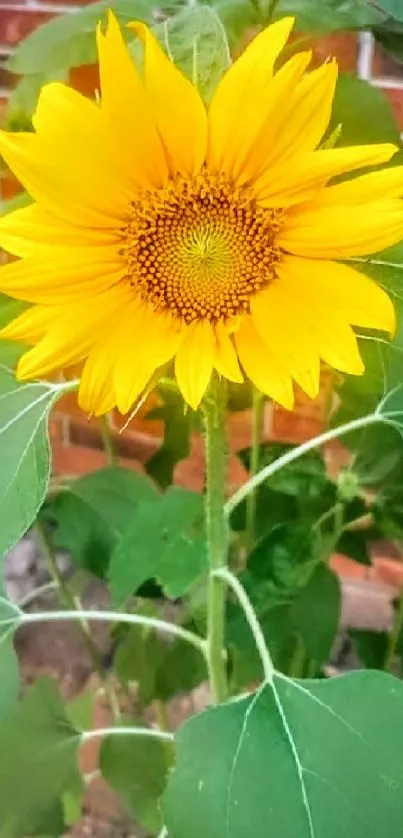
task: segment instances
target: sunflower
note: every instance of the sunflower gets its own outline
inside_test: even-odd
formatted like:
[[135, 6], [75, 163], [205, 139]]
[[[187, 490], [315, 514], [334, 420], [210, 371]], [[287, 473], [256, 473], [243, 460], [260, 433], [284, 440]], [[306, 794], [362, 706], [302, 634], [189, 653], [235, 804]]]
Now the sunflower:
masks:
[[260, 33], [223, 77], [207, 110], [196, 88], [167, 57], [149, 30], [141, 22], [130, 25], [145, 47], [141, 74], [132, 60], [114, 16], [110, 13], [106, 29], [97, 31], [102, 98], [95, 103], [59, 82], [44, 85], [33, 121], [34, 133], [1, 133], [0, 153], [36, 202], [5, 217], [0, 224], [0, 244], [18, 258], [0, 270], [0, 289], [9, 295], [35, 304], [1, 331], [4, 338], [27, 341], [31, 347], [21, 358], [16, 372], [19, 379], [42, 377], [80, 363], [79, 403], [84, 410], [100, 415], [116, 406], [124, 415], [173, 358], [177, 383], [187, 403], [196, 410], [208, 386], [213, 370], [235, 383], [247, 376], [262, 392], [287, 408], [292, 408], [294, 381], [313, 399], [318, 393], [321, 361], [343, 372], [359, 375], [364, 371], [353, 326], [394, 332], [394, 308], [383, 290], [353, 267], [334, 261], [370, 254], [403, 239], [403, 166], [379, 170], [333, 184], [335, 176], [388, 161], [396, 151], [395, 145], [382, 144], [330, 149], [319, 145], [328, 128], [338, 69], [333, 60], [308, 73], [311, 52], [298, 53], [273, 71], [290, 33], [294, 19], [285, 17]]

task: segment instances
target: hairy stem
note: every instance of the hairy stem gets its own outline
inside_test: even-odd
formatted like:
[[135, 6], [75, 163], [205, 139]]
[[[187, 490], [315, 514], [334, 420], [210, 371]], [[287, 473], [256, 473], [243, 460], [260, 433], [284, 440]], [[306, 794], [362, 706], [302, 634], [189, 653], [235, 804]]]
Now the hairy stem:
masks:
[[227, 681], [224, 643], [225, 623], [225, 599], [226, 587], [224, 581], [215, 574], [216, 570], [227, 567], [228, 533], [224, 512], [226, 467], [227, 460], [226, 441], [226, 393], [225, 384], [220, 382], [216, 376], [212, 382], [204, 407], [206, 471], [206, 493], [205, 508], [207, 544], [210, 573], [208, 599], [208, 665], [211, 688], [215, 702], [225, 701], [227, 694]]
[[389, 635], [385, 657], [383, 665], [383, 669], [389, 672], [394, 661], [398, 643], [403, 629], [403, 590], [402, 588], [399, 598], [396, 610], [395, 611], [392, 629]]
[[107, 414], [100, 417], [101, 429], [104, 450], [109, 464], [111, 466], [118, 464], [118, 458], [114, 442], [111, 426], [110, 415]]
[[[255, 388], [253, 388], [252, 436], [252, 440], [250, 466], [250, 473], [251, 477], [255, 476], [259, 470], [260, 444], [262, 433], [264, 413], [264, 396]], [[246, 534], [245, 541], [248, 554], [254, 545], [257, 494], [254, 488], [247, 497], [246, 514]]]

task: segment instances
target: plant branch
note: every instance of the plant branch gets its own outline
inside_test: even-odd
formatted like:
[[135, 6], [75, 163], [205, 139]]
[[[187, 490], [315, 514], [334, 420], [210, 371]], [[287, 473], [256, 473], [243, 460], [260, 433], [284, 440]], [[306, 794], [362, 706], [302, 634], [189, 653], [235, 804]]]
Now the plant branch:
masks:
[[[262, 433], [264, 413], [264, 395], [254, 387], [253, 392], [252, 427], [252, 444], [251, 449], [250, 472], [251, 478], [257, 474], [259, 469], [260, 445]], [[255, 488], [248, 494], [246, 510], [246, 533], [245, 540], [247, 551], [250, 552], [254, 543], [257, 493]]]
[[80, 737], [82, 742], [82, 744], [95, 738], [112, 735], [122, 735], [140, 736], [160, 739], [166, 741], [173, 741], [174, 735], [168, 732], [144, 727], [117, 727], [111, 727], [99, 728], [92, 730], [82, 732]]
[[100, 421], [104, 451], [110, 466], [118, 464], [118, 458], [111, 429], [110, 416], [108, 413], [100, 417]]
[[242, 608], [254, 638], [261, 661], [264, 673], [265, 681], [271, 682], [275, 671], [272, 659], [266, 643], [264, 635], [253, 607], [245, 590], [237, 577], [226, 568], [220, 568], [215, 571], [213, 575], [218, 577], [224, 581], [234, 592]]
[[290, 450], [262, 469], [258, 473], [252, 477], [230, 498], [225, 507], [225, 512], [228, 517], [237, 506], [248, 497], [251, 492], [282, 468], [294, 461], [298, 459], [306, 453], [339, 437], [378, 422], [386, 423], [385, 417], [378, 413], [374, 413], [367, 416], [352, 421], [336, 428], [330, 430]]
[[189, 643], [206, 655], [206, 641], [194, 633], [168, 622], [154, 618], [133, 614], [110, 611], [77, 610], [56, 611], [27, 613], [21, 611], [17, 618], [0, 621], [0, 625], [4, 625], [16, 623], [20, 625], [47, 622], [86, 620], [90, 622], [104, 622], [121, 623], [133, 625], [141, 625], [176, 636]]
[[225, 567], [227, 562], [228, 542], [228, 531], [224, 513], [226, 467], [227, 463], [226, 438], [226, 393], [225, 384], [216, 376], [213, 380], [204, 405], [206, 472], [206, 485], [205, 508], [207, 544], [210, 571], [208, 599], [208, 654], [207, 658], [210, 682], [213, 696], [216, 702], [225, 700], [227, 693], [226, 667], [224, 649], [225, 611], [225, 599], [226, 587], [221, 578], [214, 573], [218, 569]]
[[[42, 550], [45, 557], [50, 575], [59, 592], [61, 601], [67, 608], [75, 611], [78, 615], [80, 612], [77, 606], [75, 599], [58, 566], [57, 559], [47, 533], [46, 528], [38, 518], [35, 526]], [[77, 621], [83, 642], [95, 670], [103, 685], [115, 718], [119, 718], [119, 707], [115, 692], [109, 682], [108, 675], [104, 667], [98, 650], [93, 640], [90, 632], [84, 618], [78, 616]]]

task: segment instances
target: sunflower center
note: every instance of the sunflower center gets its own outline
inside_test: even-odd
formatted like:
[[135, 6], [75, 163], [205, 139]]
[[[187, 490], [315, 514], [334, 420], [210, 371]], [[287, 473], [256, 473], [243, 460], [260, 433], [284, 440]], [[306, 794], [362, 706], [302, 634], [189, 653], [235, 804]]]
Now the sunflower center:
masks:
[[282, 217], [282, 210], [268, 210], [258, 207], [249, 187], [236, 187], [227, 177], [204, 171], [190, 180], [178, 175], [164, 190], [147, 191], [132, 202], [129, 223], [123, 231], [124, 242], [121, 252], [125, 258], [130, 282], [145, 301], [162, 311], [168, 311], [188, 323], [203, 319], [213, 322], [230, 318], [249, 309], [252, 296], [272, 281], [280, 253], [274, 242]]

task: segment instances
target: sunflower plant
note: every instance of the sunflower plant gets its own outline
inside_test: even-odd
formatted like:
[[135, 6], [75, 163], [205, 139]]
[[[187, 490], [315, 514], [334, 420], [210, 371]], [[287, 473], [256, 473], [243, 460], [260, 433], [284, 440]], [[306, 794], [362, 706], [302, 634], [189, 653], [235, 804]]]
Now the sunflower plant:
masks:
[[[314, 63], [310, 35], [345, 28], [399, 29], [399, 17], [385, 3], [227, 2], [175, 4], [149, 12], [147, 3], [107, 11], [101, 3], [79, 13], [64, 32], [66, 69], [74, 65], [70, 46], [83, 22], [80, 62], [96, 44], [101, 88], [92, 101], [57, 79], [42, 85], [24, 131], [0, 131], [0, 155], [27, 192], [26, 202], [0, 219], [0, 244], [8, 256], [0, 270], [0, 351], [1, 553], [5, 553], [32, 526], [48, 562], [51, 582], [21, 603], [11, 602], [0, 582], [0, 831], [2, 838], [59, 837], [79, 817], [90, 778], [79, 770], [79, 750], [89, 739], [100, 742], [98, 773], [119, 793], [123, 806], [148, 835], [173, 838], [267, 838], [382, 838], [400, 838], [403, 819], [402, 722], [403, 597], [396, 598], [391, 630], [349, 632], [360, 663], [359, 671], [333, 678], [329, 661], [340, 622], [341, 590], [330, 560], [336, 551], [370, 566], [372, 542], [383, 537], [402, 543], [403, 387], [402, 362], [403, 178], [399, 133], [383, 96], [364, 82], [340, 74], [335, 59]], [[63, 700], [52, 681], [41, 679], [19, 699], [19, 676], [12, 636], [22, 626], [71, 620], [78, 626], [110, 716], [110, 725], [94, 729], [91, 719], [96, 690], [85, 692], [85, 710]], [[47, 425], [52, 406], [71, 393], [85, 415], [98, 418], [110, 463], [105, 469], [62, 483], [52, 478]], [[164, 442], [140, 473], [122, 467], [109, 421], [113, 410], [128, 424], [156, 392], [153, 413], [164, 421]], [[327, 387], [323, 434], [296, 446], [262, 439], [265, 416], [294, 409], [295, 397], [316, 400]], [[252, 418], [250, 446], [237, 453], [248, 476], [233, 492], [227, 474], [229, 415], [246, 408]], [[175, 470], [201, 432], [204, 436], [204, 491], [200, 494], [176, 484]], [[206, 709], [190, 714], [182, 705], [180, 724], [173, 722], [172, 699], [190, 695], [203, 684]], [[97, 578], [109, 600], [103, 610], [81, 604], [90, 577]], [[330, 444], [341, 437], [346, 464], [334, 474], [329, 467]], [[99, 648], [91, 627], [100, 622], [110, 626], [107, 651]], [[27, 67], [40, 32], [23, 44], [15, 59]], [[68, 550], [75, 570], [67, 580], [58, 565], [58, 549]], [[56, 588], [61, 607], [42, 609], [42, 595]], [[50, 44], [63, 25], [56, 21], [43, 27]]]

